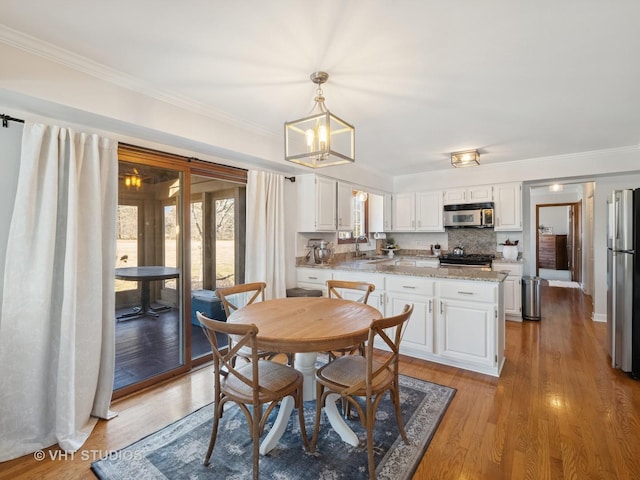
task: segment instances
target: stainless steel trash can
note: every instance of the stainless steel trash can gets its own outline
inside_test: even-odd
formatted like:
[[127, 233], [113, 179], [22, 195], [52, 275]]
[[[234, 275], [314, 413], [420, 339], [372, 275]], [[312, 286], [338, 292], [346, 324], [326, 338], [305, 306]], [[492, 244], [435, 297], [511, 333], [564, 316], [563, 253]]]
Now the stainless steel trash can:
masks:
[[540, 292], [541, 278], [533, 276], [526, 276], [522, 278], [522, 299], [523, 319], [537, 321], [541, 320], [541, 305]]

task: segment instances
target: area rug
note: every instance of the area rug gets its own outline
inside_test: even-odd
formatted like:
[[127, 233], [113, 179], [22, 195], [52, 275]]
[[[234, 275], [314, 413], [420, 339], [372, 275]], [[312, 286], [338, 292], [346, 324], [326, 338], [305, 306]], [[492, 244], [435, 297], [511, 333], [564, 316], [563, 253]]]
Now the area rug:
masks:
[[581, 288], [581, 286], [579, 283], [570, 281], [550, 280], [548, 280], [548, 282], [549, 286], [553, 287], [572, 288]]
[[[209, 467], [203, 465], [212, 427], [213, 404], [210, 404], [126, 448], [93, 463], [91, 468], [98, 478], [105, 480], [135, 479], [252, 479], [252, 446], [245, 417], [237, 406], [232, 406], [222, 417], [216, 444]], [[400, 376], [402, 413], [410, 445], [404, 443], [398, 431], [391, 400], [387, 395], [379, 407], [374, 434], [377, 479], [407, 480], [412, 477], [455, 393], [455, 389], [407, 377]], [[350, 479], [368, 478], [367, 464], [366, 433], [357, 418], [347, 421], [360, 439], [360, 446], [353, 447], [343, 442], [330, 426], [323, 413], [316, 453], [311, 454], [303, 449], [297, 417], [294, 411], [285, 433], [277, 446], [269, 454], [260, 457], [259, 473], [261, 478], [284, 480], [313, 479]], [[315, 412], [315, 401], [305, 402], [305, 417], [308, 434], [311, 439]], [[277, 412], [273, 412], [265, 431], [269, 429]]]

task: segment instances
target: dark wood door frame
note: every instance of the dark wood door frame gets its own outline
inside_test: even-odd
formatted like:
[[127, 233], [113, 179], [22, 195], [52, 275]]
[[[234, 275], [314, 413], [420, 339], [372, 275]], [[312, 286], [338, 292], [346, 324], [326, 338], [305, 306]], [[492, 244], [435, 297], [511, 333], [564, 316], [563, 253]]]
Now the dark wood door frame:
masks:
[[582, 272], [582, 245], [581, 224], [582, 200], [575, 202], [555, 203], [545, 204], [537, 204], [535, 222], [536, 238], [536, 276], [539, 275], [539, 257], [540, 231], [538, 227], [540, 224], [540, 208], [551, 207], [560, 207], [565, 206], [569, 207], [569, 238], [567, 240], [567, 244], [569, 264], [569, 269], [571, 273], [571, 280], [581, 282]]

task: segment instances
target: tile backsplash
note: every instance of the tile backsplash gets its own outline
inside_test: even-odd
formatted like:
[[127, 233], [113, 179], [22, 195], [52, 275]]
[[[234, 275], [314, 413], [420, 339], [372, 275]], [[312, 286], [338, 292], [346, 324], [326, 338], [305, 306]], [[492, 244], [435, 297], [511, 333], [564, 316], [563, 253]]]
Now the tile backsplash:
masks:
[[460, 245], [464, 248], [465, 253], [492, 253], [496, 252], [497, 236], [493, 229], [486, 229], [459, 228], [455, 229], [447, 229], [449, 251]]

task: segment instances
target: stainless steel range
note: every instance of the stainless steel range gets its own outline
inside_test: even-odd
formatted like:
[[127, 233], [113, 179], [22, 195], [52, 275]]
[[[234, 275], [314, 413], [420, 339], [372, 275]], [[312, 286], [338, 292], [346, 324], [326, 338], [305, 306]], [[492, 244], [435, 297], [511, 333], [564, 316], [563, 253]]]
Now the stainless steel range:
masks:
[[440, 257], [440, 266], [445, 267], [455, 267], [476, 268], [491, 269], [492, 260], [495, 258], [495, 255], [485, 254], [466, 254], [458, 255], [450, 253], [449, 254], [445, 254]]

